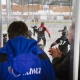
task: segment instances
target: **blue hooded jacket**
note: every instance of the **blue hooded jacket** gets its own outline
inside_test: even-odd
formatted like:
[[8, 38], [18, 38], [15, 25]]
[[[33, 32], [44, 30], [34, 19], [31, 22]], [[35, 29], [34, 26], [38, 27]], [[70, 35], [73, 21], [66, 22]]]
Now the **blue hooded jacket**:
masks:
[[49, 61], [47, 60], [45, 60], [39, 59], [38, 54], [44, 54], [44, 52], [38, 48], [37, 43], [37, 41], [25, 38], [26, 37], [20, 36], [18, 36], [13, 38], [7, 42], [6, 46], [5, 46], [0, 49], [0, 53], [5, 54], [7, 54], [7, 61], [4, 62], [0, 62], [0, 80], [56, 80], [55, 77], [55, 75], [52, 67]]

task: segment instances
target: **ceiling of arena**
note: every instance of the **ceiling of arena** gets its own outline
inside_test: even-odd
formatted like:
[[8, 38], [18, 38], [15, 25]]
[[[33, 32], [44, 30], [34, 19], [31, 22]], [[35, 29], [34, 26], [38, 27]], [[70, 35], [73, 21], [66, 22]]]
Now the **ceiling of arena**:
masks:
[[71, 6], [72, 4], [72, 0], [11, 0], [11, 2], [21, 5], [30, 4], [38, 4], [49, 5], [53, 5], [66, 6]]

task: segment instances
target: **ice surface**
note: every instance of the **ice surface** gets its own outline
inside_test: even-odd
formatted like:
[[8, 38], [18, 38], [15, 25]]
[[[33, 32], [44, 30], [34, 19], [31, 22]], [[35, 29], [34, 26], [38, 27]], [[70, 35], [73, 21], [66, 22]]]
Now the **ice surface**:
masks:
[[[49, 30], [51, 37], [50, 39], [48, 35], [45, 31], [46, 41], [46, 47], [44, 47], [44, 50], [49, 57], [52, 62], [52, 58], [49, 54], [48, 51], [51, 44], [52, 43], [58, 38], [61, 36], [61, 32], [58, 32], [58, 30], [61, 30], [65, 27], [63, 26], [67, 26], [67, 29], [69, 29], [69, 27], [70, 27], [72, 23], [71, 24], [71, 20], [67, 21], [60, 21], [62, 22], [58, 21], [54, 21], [50, 23], [48, 21], [45, 23], [45, 27]], [[36, 23], [26, 23], [30, 31], [31, 30], [33, 33], [33, 29], [30, 27], [36, 25], [38, 28], [40, 26], [40, 22], [38, 23], [34, 24]], [[7, 28], [5, 26], [7, 25], [3, 25], [4, 29], [3, 27], [3, 32], [6, 33], [7, 32]], [[33, 38], [37, 40], [37, 34], [34, 36], [32, 36]], [[42, 40], [40, 43], [43, 44]], [[44, 22], [44, 21], [43, 20], [43, 22]], [[48, 23], [47, 24], [47, 22], [48, 22]], [[57, 47], [57, 46], [56, 45], [56, 47]]]
[[[49, 54], [48, 51], [51, 44], [52, 43], [58, 38], [61, 36], [61, 32], [58, 32], [58, 30], [62, 30], [64, 27], [64, 25], [65, 27], [66, 25], [68, 30], [71, 25], [71, 23], [45, 23], [45, 26], [49, 31], [51, 35], [51, 37], [50, 39], [48, 35], [45, 31], [46, 41], [46, 47], [45, 45], [44, 50], [49, 57], [52, 62], [52, 58]], [[34, 37], [37, 41], [37, 34], [35, 37], [33, 35], [33, 39]], [[30, 29], [33, 31], [31, 28], [30, 24], [29, 26], [29, 30]], [[39, 24], [35, 24], [39, 27], [41, 25]], [[43, 41], [39, 42], [42, 44], [43, 44]], [[57, 45], [56, 46], [57, 48]], [[70, 47], [70, 46], [69, 45], [69, 47]]]

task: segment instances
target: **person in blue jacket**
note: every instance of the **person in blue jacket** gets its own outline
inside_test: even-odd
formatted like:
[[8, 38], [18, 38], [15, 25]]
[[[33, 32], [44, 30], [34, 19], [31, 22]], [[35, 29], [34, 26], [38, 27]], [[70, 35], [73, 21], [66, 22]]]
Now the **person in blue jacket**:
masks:
[[43, 57], [42, 55], [46, 54], [38, 47], [37, 42], [36, 40], [30, 39], [28, 37], [28, 28], [26, 24], [24, 22], [20, 21], [15, 21], [11, 23], [8, 28], [8, 35], [9, 39], [4, 47], [0, 48], [0, 80], [56, 80], [55, 74], [51, 64], [48, 59]]

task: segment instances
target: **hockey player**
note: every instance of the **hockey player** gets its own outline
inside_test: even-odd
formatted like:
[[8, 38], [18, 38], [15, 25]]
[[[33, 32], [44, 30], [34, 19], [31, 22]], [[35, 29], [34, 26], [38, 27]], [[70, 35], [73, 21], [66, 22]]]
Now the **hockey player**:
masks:
[[56, 40], [56, 41], [52, 43], [50, 47], [52, 47], [58, 44], [59, 44], [58, 47], [61, 52], [66, 53], [67, 53], [68, 49], [68, 44], [69, 44], [67, 36], [66, 38], [66, 34], [67, 33], [63, 32], [61, 37]]
[[50, 33], [46, 27], [44, 27], [44, 22], [41, 22], [41, 24], [39, 28], [38, 29], [38, 41], [37, 39], [38, 43], [41, 41], [42, 38], [43, 42], [43, 46], [47, 45], [46, 44], [45, 31], [48, 33], [49, 37], [51, 37], [50, 34]]
[[63, 30], [59, 30], [58, 32], [62, 32], [63, 33], [64, 32], [67, 36], [68, 32], [67, 27], [65, 25]]
[[5, 46], [7, 41], [7, 34], [3, 34], [3, 46]]
[[37, 27], [38, 26], [34, 26], [30, 28], [33, 28], [33, 36], [34, 36], [36, 35], [34, 34], [38, 32]]

